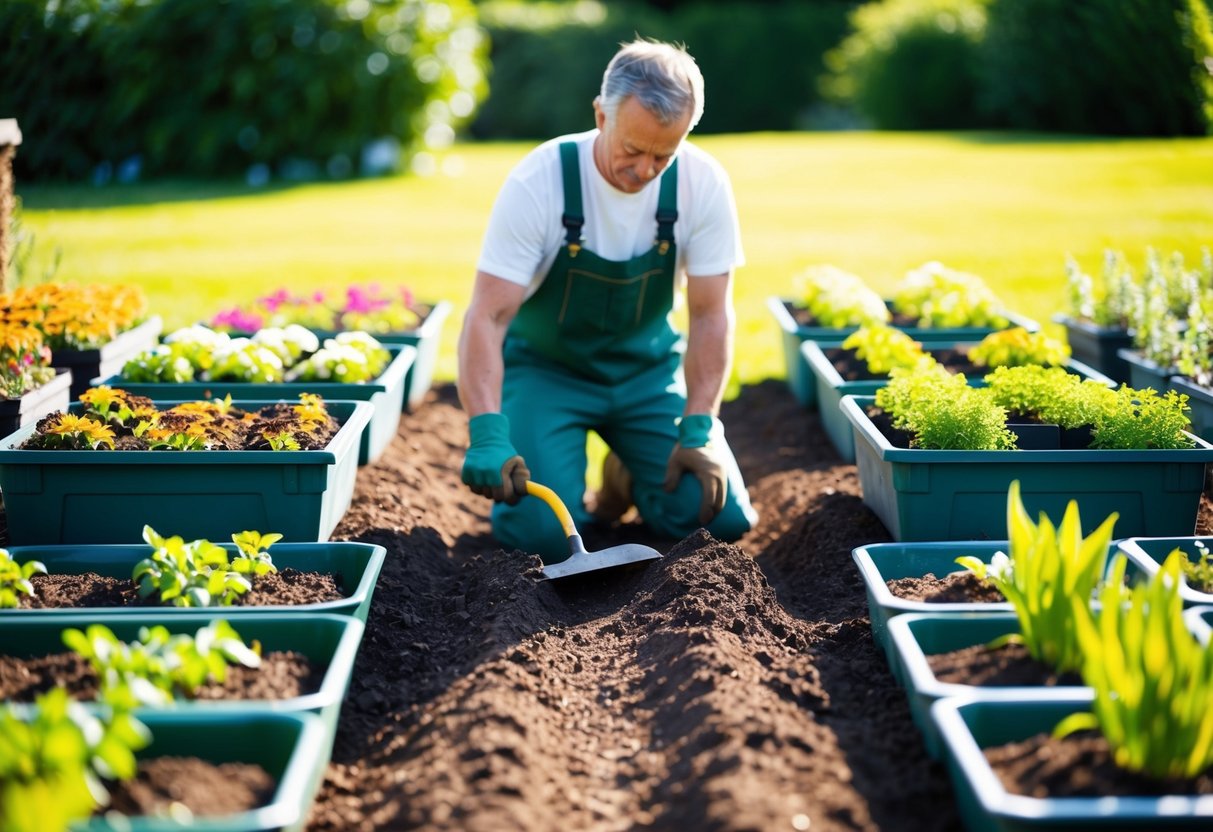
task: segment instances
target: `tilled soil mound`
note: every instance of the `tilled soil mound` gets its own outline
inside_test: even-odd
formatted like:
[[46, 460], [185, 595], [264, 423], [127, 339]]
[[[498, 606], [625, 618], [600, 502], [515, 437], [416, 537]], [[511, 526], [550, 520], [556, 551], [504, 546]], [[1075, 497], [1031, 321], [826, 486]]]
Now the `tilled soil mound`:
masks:
[[814, 414], [798, 406], [780, 381], [747, 387], [721, 414], [762, 522], [736, 546], [699, 532], [681, 541], [658, 540], [632, 524], [604, 534], [582, 529], [591, 550], [623, 542], [645, 542], [667, 553], [660, 563], [557, 583], [537, 583], [538, 558], [501, 550], [489, 534], [488, 503], [459, 484], [467, 421], [449, 385], [433, 391], [418, 412], [404, 415], [398, 436], [379, 463], [360, 469], [354, 503], [333, 537], [377, 542], [388, 548], [327, 776], [311, 815], [310, 830], [445, 829], [472, 830], [953, 830], [961, 828], [944, 769], [927, 758], [904, 699], [871, 639], [864, 592], [850, 553], [856, 545], [890, 539], [884, 527], [860, 501], [856, 468], [838, 461]]

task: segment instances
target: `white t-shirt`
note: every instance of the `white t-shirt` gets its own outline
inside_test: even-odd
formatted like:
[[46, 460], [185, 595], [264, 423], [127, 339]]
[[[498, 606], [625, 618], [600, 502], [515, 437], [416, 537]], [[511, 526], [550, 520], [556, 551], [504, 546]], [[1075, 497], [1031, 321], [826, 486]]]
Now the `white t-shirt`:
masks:
[[[570, 140], [577, 143], [581, 174], [582, 202], [585, 224], [582, 230], [584, 247], [605, 259], [623, 261], [642, 254], [654, 246], [660, 177], [635, 194], [621, 192], [604, 180], [593, 160], [592, 144], [599, 131], [595, 130], [549, 140], [531, 151], [512, 171], [500, 191], [492, 209], [477, 269], [529, 288], [528, 297], [538, 288], [566, 239], [561, 220], [564, 204], [559, 144]], [[685, 140], [678, 149], [678, 217], [674, 228], [679, 275], [704, 276], [723, 274], [744, 263], [735, 204], [728, 175], [715, 159]]]

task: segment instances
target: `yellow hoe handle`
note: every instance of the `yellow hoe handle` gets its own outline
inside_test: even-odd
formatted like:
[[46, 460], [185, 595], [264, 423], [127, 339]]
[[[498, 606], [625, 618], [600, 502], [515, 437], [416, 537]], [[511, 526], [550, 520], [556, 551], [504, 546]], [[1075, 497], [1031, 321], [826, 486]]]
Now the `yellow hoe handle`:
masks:
[[572, 517], [565, 505], [552, 489], [532, 481], [528, 480], [526, 484], [527, 493], [544, 501], [555, 514], [561, 524], [566, 536], [571, 537], [578, 534]]

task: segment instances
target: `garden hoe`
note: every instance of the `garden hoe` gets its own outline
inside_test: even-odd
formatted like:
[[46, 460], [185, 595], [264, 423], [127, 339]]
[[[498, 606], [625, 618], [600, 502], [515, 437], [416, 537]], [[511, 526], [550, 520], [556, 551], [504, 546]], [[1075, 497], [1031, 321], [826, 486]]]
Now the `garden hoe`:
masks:
[[543, 500], [556, 515], [568, 537], [571, 554], [569, 558], [561, 562], [545, 566], [542, 571], [544, 580], [553, 580], [662, 558], [657, 550], [641, 544], [625, 544], [612, 547], [596, 552], [588, 552], [574, 524], [571, 514], [555, 492], [547, 487], [528, 480], [526, 484], [527, 493]]

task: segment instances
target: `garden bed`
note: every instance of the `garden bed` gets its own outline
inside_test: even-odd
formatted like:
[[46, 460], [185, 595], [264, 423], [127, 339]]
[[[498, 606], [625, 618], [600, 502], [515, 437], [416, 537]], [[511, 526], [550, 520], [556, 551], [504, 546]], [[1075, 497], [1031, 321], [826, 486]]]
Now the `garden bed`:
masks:
[[[424, 407], [403, 416], [400, 432], [377, 465], [359, 470], [354, 500], [333, 536], [382, 544], [387, 550], [330, 764], [308, 828], [312, 830], [435, 829], [599, 830], [645, 826], [656, 829], [960, 830], [956, 802], [943, 766], [928, 759], [905, 700], [871, 634], [863, 583], [850, 555], [854, 546], [890, 540], [880, 521], [861, 503], [855, 466], [840, 463], [813, 413], [805, 413], [780, 381], [748, 387], [723, 409], [722, 419], [762, 520], [736, 547], [694, 535], [683, 541], [654, 540], [632, 526], [605, 537], [583, 529], [590, 550], [625, 541], [648, 541], [670, 555], [643, 571], [574, 584], [536, 584], [526, 572], [536, 561], [500, 550], [488, 534], [488, 504], [458, 482], [467, 424], [449, 384], [432, 391]], [[1198, 533], [1209, 534], [1210, 506], [1203, 500]]]

